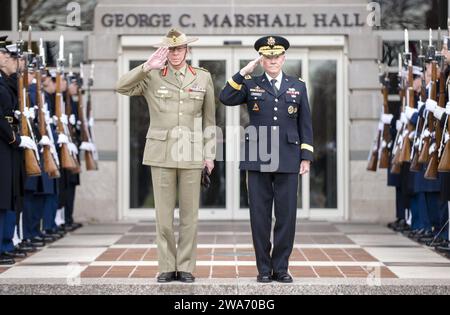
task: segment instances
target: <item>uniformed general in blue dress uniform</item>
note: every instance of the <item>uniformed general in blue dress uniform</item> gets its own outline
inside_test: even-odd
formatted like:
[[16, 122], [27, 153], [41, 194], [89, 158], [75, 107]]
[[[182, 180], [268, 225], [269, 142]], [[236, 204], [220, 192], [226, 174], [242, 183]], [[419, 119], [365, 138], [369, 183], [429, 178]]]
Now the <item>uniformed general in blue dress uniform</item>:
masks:
[[[288, 272], [288, 262], [293, 248], [296, 224], [298, 183], [299, 175], [308, 173], [313, 159], [313, 139], [312, 122], [306, 86], [302, 79], [289, 76], [281, 71], [286, 58], [285, 53], [289, 46], [288, 40], [278, 36], [266, 36], [257, 40], [254, 46], [260, 56], [251, 62], [229, 80], [220, 95], [221, 102], [228, 106], [246, 104], [250, 119], [250, 125], [245, 131], [245, 138], [241, 158], [240, 170], [247, 170], [251, 224], [258, 271], [257, 282], [269, 282], [273, 280], [286, 283], [293, 282]], [[276, 222], [274, 229], [273, 248], [270, 241], [272, 220], [272, 207], [274, 202]], [[259, 63], [266, 72], [261, 76], [250, 76]]]

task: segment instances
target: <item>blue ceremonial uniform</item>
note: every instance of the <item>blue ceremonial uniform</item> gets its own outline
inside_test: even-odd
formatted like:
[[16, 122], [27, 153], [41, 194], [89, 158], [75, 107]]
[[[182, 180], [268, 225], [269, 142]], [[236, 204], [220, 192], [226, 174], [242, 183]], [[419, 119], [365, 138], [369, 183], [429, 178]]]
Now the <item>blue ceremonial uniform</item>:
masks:
[[237, 73], [227, 84], [220, 95], [221, 102], [228, 106], [246, 104], [250, 118], [250, 125], [246, 130], [243, 152], [240, 166], [240, 170], [285, 173], [299, 173], [299, 169], [301, 160], [313, 161], [313, 138], [311, 114], [307, 96], [306, 84], [297, 78], [288, 76], [283, 73], [281, 87], [277, 96], [265, 75], [257, 77], [244, 77]]
[[[413, 194], [411, 200], [412, 224], [412, 230], [418, 230], [422, 229], [431, 232], [431, 231], [438, 232], [442, 226], [442, 220], [445, 218], [448, 211], [448, 203], [441, 201], [439, 197], [442, 183], [442, 174], [438, 174], [438, 178], [434, 180], [429, 180], [425, 178], [425, 174], [427, 165], [422, 165], [422, 169], [418, 172], [411, 173], [412, 182], [411, 190]], [[420, 116], [426, 118], [425, 106], [423, 106], [417, 113], [412, 116], [411, 122], [415, 126]]]
[[[50, 230], [54, 227], [50, 224], [54, 219], [57, 208], [57, 179], [51, 179], [46, 172], [42, 169], [41, 176], [27, 178], [25, 188], [26, 193], [25, 198], [23, 222], [23, 235], [25, 239], [32, 239], [41, 236], [44, 231]], [[37, 105], [36, 98], [36, 84], [34, 83], [29, 86], [30, 103], [34, 106]], [[41, 229], [41, 222], [43, 222], [43, 231]], [[46, 98], [47, 104], [48, 102], [48, 98]], [[40, 166], [44, 166], [42, 162]], [[41, 154], [41, 159], [43, 158]]]
[[[278, 275], [287, 273], [289, 258], [293, 248], [296, 224], [298, 181], [301, 160], [313, 161], [313, 136], [311, 115], [305, 83], [300, 79], [289, 76], [283, 73], [280, 88], [275, 91], [266, 75], [256, 77], [244, 76], [237, 72], [227, 83], [220, 95], [220, 99], [223, 104], [230, 106], [245, 104], [250, 115], [250, 124], [245, 133], [245, 138], [241, 158], [240, 169], [247, 171], [251, 224], [258, 270], [260, 275]], [[270, 241], [272, 218], [272, 206], [275, 201], [276, 221], [274, 231], [274, 243], [271, 257], [271, 251], [272, 247]]]
[[0, 253], [11, 252], [15, 250], [13, 242], [14, 233], [18, 214], [22, 207], [22, 199], [23, 193], [22, 188], [23, 182], [22, 153], [18, 146], [20, 142], [20, 137], [18, 133], [18, 121], [14, 116], [14, 112], [17, 108], [16, 85], [17, 81], [15, 75], [8, 77], [0, 75], [0, 160], [2, 161], [0, 170], [2, 177], [0, 180], [0, 207], [2, 213], [0, 215], [1, 232], [0, 236], [1, 238]]

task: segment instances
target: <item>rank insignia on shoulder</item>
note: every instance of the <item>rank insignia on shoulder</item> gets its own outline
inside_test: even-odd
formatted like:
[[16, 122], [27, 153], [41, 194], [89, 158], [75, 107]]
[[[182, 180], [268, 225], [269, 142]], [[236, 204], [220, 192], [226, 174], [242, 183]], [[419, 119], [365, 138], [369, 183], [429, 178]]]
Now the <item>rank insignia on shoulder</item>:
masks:
[[255, 103], [253, 107], [253, 111], [255, 112], [259, 112], [260, 108], [259, 108], [258, 104]]
[[252, 78], [251, 75], [247, 75], [244, 77], [246, 80], [250, 80]]

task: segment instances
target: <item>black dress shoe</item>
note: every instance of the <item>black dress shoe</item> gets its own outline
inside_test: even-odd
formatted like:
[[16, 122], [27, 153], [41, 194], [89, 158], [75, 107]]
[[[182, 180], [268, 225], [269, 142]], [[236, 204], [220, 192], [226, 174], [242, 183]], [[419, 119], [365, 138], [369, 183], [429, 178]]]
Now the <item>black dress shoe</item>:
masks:
[[78, 229], [83, 227], [83, 224], [74, 222], [73, 224], [72, 222], [72, 226], [74, 229]]
[[410, 231], [411, 229], [409, 225], [407, 224], [406, 220], [400, 220], [400, 221], [396, 227], [394, 229], [395, 232], [399, 232], [404, 233], [402, 232]]
[[401, 219], [397, 219], [396, 221], [389, 223], [387, 225], [388, 228], [393, 230], [397, 227], [399, 226]]
[[273, 277], [273, 281], [274, 280], [281, 283], [291, 283], [293, 282], [293, 278], [286, 272], [282, 272], [284, 273], [274, 273]]
[[27, 257], [27, 254], [24, 252], [16, 250], [15, 250], [11, 252], [6, 252], [2, 253], [2, 256], [9, 258], [16, 259], [23, 259]]
[[195, 282], [195, 278], [191, 273], [187, 272], [178, 272], [177, 275], [177, 280], [181, 282], [187, 283], [191, 283]]
[[33, 253], [37, 251], [37, 249], [32, 243], [28, 241], [28, 242], [23, 240], [22, 242], [18, 244], [18, 246], [21, 250], [26, 252], [29, 253]]
[[40, 247], [44, 247], [46, 246], [46, 242], [41, 238], [39, 237], [37, 237], [30, 240], [30, 241], [33, 246], [40, 248]]
[[448, 245], [438, 246], [435, 248], [438, 252], [446, 254], [450, 254], [450, 244], [446, 244]]
[[3, 255], [0, 255], [0, 265], [4, 266], [9, 265], [13, 265], [15, 264], [15, 260], [13, 258], [7, 257]]
[[58, 233], [56, 231], [48, 230], [50, 231], [45, 231], [44, 236], [47, 236], [53, 238], [54, 240], [58, 240], [62, 238], [62, 236]]
[[261, 274], [257, 276], [257, 282], [262, 283], [271, 283], [272, 281], [272, 277], [269, 275], [261, 275]]
[[159, 274], [157, 278], [157, 282], [162, 283], [166, 283], [171, 282], [175, 280], [176, 280], [176, 272], [165, 272], [167, 273], [163, 273]]
[[52, 243], [56, 241], [57, 240], [53, 237], [44, 233], [43, 233], [38, 237], [41, 239], [46, 243]]

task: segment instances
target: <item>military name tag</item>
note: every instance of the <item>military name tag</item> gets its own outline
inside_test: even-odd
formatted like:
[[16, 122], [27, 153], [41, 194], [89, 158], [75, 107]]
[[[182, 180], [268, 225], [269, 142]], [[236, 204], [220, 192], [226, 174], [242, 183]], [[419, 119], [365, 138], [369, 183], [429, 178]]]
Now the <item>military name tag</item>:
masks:
[[253, 97], [257, 96], [255, 97], [259, 96], [262, 96], [262, 93], [252, 92], [251, 91], [251, 96]]

